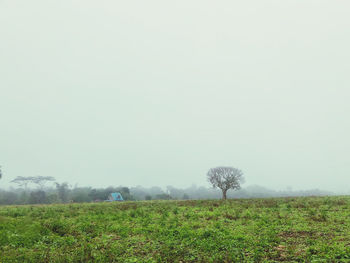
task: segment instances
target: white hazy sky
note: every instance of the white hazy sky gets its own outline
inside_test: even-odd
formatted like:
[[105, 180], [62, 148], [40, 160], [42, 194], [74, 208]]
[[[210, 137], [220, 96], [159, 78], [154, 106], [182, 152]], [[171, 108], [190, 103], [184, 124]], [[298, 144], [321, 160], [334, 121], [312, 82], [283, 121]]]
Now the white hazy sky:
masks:
[[54, 176], [60, 183], [65, 181], [98, 187], [112, 185], [176, 186], [207, 185], [206, 173], [209, 168], [221, 165], [238, 167], [244, 171], [247, 185], [254, 184], [280, 189], [291, 186], [295, 189], [320, 188], [330, 190], [349, 190], [350, 172], [350, 103], [350, 28], [350, 1], [318, 0], [245, 0], [237, 1], [175, 0], [122, 1], [108, 0], [95, 1], [87, 0], [0, 0], [0, 162], [5, 177], [0, 180], [0, 186], [8, 187], [10, 181], [17, 176]]

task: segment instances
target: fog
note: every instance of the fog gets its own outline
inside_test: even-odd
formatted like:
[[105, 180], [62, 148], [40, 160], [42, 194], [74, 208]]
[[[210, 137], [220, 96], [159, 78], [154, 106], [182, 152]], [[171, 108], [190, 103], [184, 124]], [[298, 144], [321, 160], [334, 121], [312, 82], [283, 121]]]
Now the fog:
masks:
[[38, 1], [0, 0], [0, 163], [3, 172], [0, 187], [9, 187], [16, 176], [53, 176], [60, 182], [96, 187], [115, 186], [164, 186], [186, 187], [193, 184], [207, 186], [206, 173], [210, 168], [221, 165], [237, 167], [244, 171], [246, 182], [243, 186], [259, 185], [273, 189], [323, 189], [331, 191], [349, 191], [350, 121], [349, 86], [350, 32], [349, 1], [259, 1], [205, 1], [201, 0], [97, 1], [84, 0], [66, 1]]

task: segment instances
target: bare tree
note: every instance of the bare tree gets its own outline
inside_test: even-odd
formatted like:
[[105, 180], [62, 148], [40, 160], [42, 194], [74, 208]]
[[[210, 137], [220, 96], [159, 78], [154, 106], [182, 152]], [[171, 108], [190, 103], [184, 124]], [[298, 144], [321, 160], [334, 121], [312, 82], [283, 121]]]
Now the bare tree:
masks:
[[230, 189], [236, 190], [240, 189], [240, 183], [242, 183], [244, 179], [243, 176], [243, 172], [240, 170], [236, 168], [232, 167], [215, 167], [217, 168], [212, 168], [208, 171], [207, 176], [208, 180], [212, 185], [214, 188], [218, 188], [222, 190], [223, 198], [225, 201], [227, 198], [227, 191]]
[[31, 182], [38, 185], [40, 189], [43, 189], [46, 183], [50, 181], [54, 181], [57, 180], [53, 177], [49, 176], [36, 176], [31, 178]]

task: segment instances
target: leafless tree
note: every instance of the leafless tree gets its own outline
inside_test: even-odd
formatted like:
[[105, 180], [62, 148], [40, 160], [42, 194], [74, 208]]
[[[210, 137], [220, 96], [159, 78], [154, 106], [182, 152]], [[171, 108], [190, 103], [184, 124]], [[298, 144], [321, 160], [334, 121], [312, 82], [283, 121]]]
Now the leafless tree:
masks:
[[212, 185], [214, 188], [218, 188], [222, 190], [223, 198], [225, 201], [227, 198], [227, 191], [230, 189], [236, 190], [240, 189], [240, 185], [244, 180], [242, 171], [236, 168], [232, 167], [215, 167], [217, 168], [212, 168], [208, 171], [207, 176], [208, 180]]

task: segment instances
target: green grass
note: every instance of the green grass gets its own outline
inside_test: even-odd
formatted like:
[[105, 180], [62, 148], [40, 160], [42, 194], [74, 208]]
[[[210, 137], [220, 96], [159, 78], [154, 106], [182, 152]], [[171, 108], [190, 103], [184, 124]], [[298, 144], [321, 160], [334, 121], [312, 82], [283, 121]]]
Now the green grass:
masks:
[[83, 204], [50, 205], [36, 206], [10, 206], [0, 207], [0, 262], [281, 262], [350, 262], [350, 197], [310, 197], [303, 198], [252, 199], [221, 201], [161, 201]]

